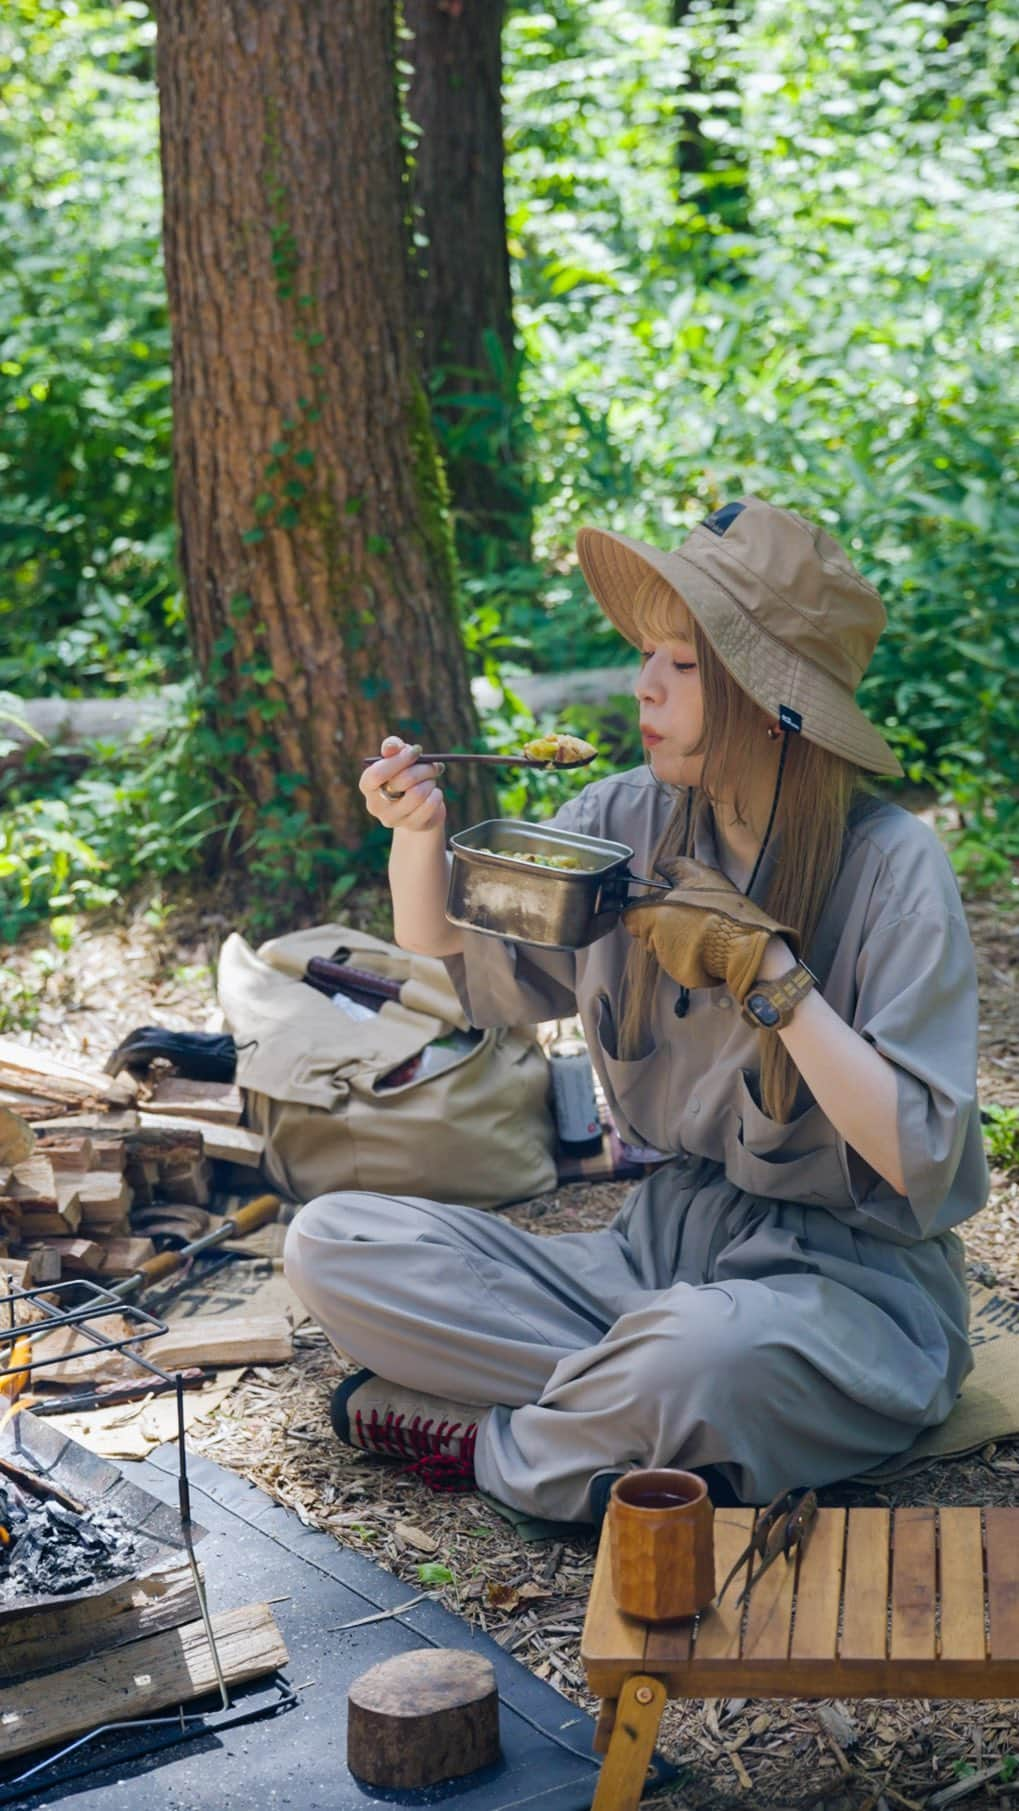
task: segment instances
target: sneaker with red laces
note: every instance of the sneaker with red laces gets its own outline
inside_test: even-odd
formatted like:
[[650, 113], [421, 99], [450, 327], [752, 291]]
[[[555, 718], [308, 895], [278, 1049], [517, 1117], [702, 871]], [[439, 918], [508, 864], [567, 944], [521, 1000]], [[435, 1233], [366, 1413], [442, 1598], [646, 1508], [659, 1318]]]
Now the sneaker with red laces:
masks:
[[473, 1456], [478, 1427], [475, 1410], [466, 1405], [387, 1383], [369, 1370], [362, 1370], [340, 1383], [331, 1399], [331, 1422], [340, 1441], [364, 1451], [406, 1460], [404, 1470], [417, 1476], [435, 1492], [464, 1492], [475, 1487]]

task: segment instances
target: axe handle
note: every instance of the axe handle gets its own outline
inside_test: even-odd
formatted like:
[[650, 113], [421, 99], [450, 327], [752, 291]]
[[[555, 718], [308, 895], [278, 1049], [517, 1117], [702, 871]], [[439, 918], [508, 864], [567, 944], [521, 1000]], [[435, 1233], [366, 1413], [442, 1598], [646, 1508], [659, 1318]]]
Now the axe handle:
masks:
[[146, 1288], [172, 1274], [182, 1267], [186, 1260], [231, 1238], [241, 1238], [263, 1225], [274, 1222], [281, 1206], [278, 1196], [266, 1194], [255, 1198], [202, 1237], [176, 1251], [163, 1252], [147, 1260], [135, 1273], [118, 1284], [110, 1293], [125, 1296], [140, 1288]]

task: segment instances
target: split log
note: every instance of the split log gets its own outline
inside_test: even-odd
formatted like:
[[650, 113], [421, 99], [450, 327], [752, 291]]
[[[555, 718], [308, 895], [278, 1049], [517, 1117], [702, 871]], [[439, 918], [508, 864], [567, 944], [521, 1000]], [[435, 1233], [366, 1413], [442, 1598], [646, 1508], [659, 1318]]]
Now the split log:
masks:
[[31, 1255], [27, 1255], [23, 1258], [5, 1253], [0, 1256], [0, 1294], [6, 1294], [9, 1289], [13, 1292], [32, 1287], [31, 1274]]
[[125, 1134], [113, 1135], [106, 1137], [96, 1134], [89, 1141], [93, 1148], [93, 1160], [89, 1168], [107, 1174], [124, 1173], [126, 1168], [127, 1147]]
[[201, 1613], [190, 1565], [186, 1561], [174, 1561], [159, 1569], [113, 1585], [106, 1592], [46, 1609], [36, 1609], [22, 1615], [0, 1616], [0, 1682], [16, 1683], [29, 1676], [69, 1666], [82, 1659], [197, 1619]]
[[[138, 1368], [124, 1352], [107, 1350], [91, 1342], [85, 1329], [71, 1325], [59, 1327], [36, 1342], [34, 1355], [39, 1367], [36, 1376], [37, 1386], [48, 1390], [50, 1386], [71, 1386], [126, 1379], [137, 1380]], [[128, 1340], [138, 1330], [120, 1314], [112, 1312], [87, 1323], [88, 1330], [108, 1341]], [[150, 1342], [145, 1342], [140, 1348], [147, 1357]]]
[[139, 1123], [139, 1115], [133, 1107], [115, 1108], [105, 1112], [101, 1106], [93, 1109], [72, 1113], [63, 1113], [48, 1119], [45, 1124], [36, 1128], [38, 1139], [47, 1141], [53, 1137], [62, 1137], [68, 1133], [79, 1133], [96, 1134], [104, 1138], [116, 1138], [121, 1134], [136, 1129]]
[[125, 1140], [125, 1174], [138, 1203], [149, 1206], [163, 1193], [171, 1198], [202, 1206], [211, 1196], [211, 1164], [205, 1157], [204, 1132], [199, 1128], [185, 1127], [171, 1121], [162, 1127], [144, 1121]]
[[267, 1314], [201, 1318], [174, 1323], [165, 1334], [146, 1342], [143, 1348], [145, 1357], [165, 1371], [196, 1365], [213, 1368], [233, 1368], [241, 1366], [288, 1362], [293, 1356], [293, 1338], [290, 1323], [285, 1314]]
[[52, 1166], [44, 1155], [36, 1154], [13, 1168], [2, 1203], [17, 1210], [22, 1239], [52, 1233], [62, 1237], [75, 1233], [80, 1225], [82, 1215], [77, 1178], [54, 1174]]
[[78, 1192], [81, 1208], [81, 1224], [90, 1230], [111, 1228], [125, 1223], [133, 1198], [133, 1193], [124, 1175], [116, 1171], [95, 1170], [77, 1178]]
[[6, 1191], [7, 1196], [24, 1207], [29, 1205], [60, 1211], [61, 1204], [78, 1198], [77, 1179], [55, 1174], [48, 1157], [40, 1151], [12, 1168]]
[[[83, 1237], [54, 1237], [34, 1250], [39, 1254], [49, 1253], [58, 1261], [57, 1276], [81, 1277], [95, 1277], [101, 1273], [103, 1261], [103, 1247], [99, 1242]], [[46, 1277], [42, 1280], [56, 1280]]]
[[49, 1240], [46, 1248], [59, 1255], [64, 1276], [112, 1279], [133, 1275], [155, 1252], [154, 1244], [149, 1237], [118, 1236], [113, 1238], [91, 1239], [82, 1237], [71, 1239], [58, 1238]]
[[96, 1152], [92, 1140], [86, 1136], [68, 1137], [47, 1139], [42, 1147], [44, 1154], [56, 1172], [83, 1175], [96, 1167]]
[[170, 1132], [187, 1129], [202, 1136], [205, 1154], [214, 1159], [256, 1168], [260, 1165], [266, 1142], [260, 1133], [238, 1126], [218, 1125], [204, 1119], [164, 1117], [143, 1105], [142, 1125]]
[[[0, 1294], [6, 1294], [8, 1289], [7, 1278], [10, 1277], [14, 1292], [33, 1289], [44, 1284], [60, 1280], [60, 1265], [58, 1255], [50, 1252], [47, 1246], [41, 1244], [9, 1256], [0, 1257]], [[15, 1318], [24, 1320], [44, 1318], [46, 1310], [30, 1302], [19, 1303], [18, 1307], [34, 1311]]]
[[[35, 1680], [0, 1691], [0, 1759], [5, 1760], [43, 1746], [65, 1742], [117, 1716], [118, 1720], [147, 1716], [215, 1689], [216, 1675], [203, 1624], [196, 1621], [145, 1638], [49, 1675], [44, 1692]], [[285, 1664], [289, 1656], [269, 1608], [262, 1603], [225, 1611], [213, 1617], [213, 1629], [226, 1683], [237, 1684], [272, 1673]]]
[[236, 1083], [201, 1081], [178, 1077], [164, 1077], [153, 1086], [151, 1100], [142, 1104], [165, 1117], [184, 1117], [228, 1125], [240, 1125], [244, 1104], [241, 1089]]
[[92, 1074], [58, 1057], [43, 1047], [28, 1047], [8, 1038], [0, 1038], [0, 1087], [6, 1099], [8, 1091], [21, 1097], [36, 1098], [43, 1109], [54, 1108], [59, 1112], [93, 1102], [123, 1105], [133, 1102], [137, 1093], [137, 1083], [130, 1077], [112, 1078], [102, 1074]]
[[[0, 1454], [0, 1476], [8, 1478], [16, 1484], [20, 1490], [43, 1502], [54, 1501], [80, 1515], [85, 1514], [86, 1506], [69, 1492], [46, 1477], [18, 1465], [7, 1455]], [[0, 1753], [2, 1753], [2, 1736], [0, 1736]]]
[[[285, 1313], [199, 1317], [171, 1324], [166, 1333], [144, 1341], [138, 1348], [151, 1363], [168, 1372], [192, 1368], [221, 1369], [288, 1362], [293, 1356], [292, 1326]], [[89, 1344], [85, 1332], [74, 1327], [60, 1327], [36, 1344], [36, 1358], [52, 1361], [38, 1371], [38, 1378], [56, 1386], [138, 1379], [138, 1368], [123, 1351], [104, 1351]], [[124, 1316], [112, 1312], [89, 1323], [90, 1328], [110, 1342], [137, 1335], [137, 1327], [128, 1323]]]
[[30, 1157], [35, 1144], [35, 1135], [30, 1126], [8, 1107], [0, 1106], [0, 1165], [8, 1169]]
[[87, 1134], [93, 1144], [95, 1168], [87, 1173], [91, 1177], [101, 1173], [109, 1183], [114, 1173], [122, 1172], [135, 1201], [149, 1206], [161, 1193], [182, 1202], [204, 1207], [211, 1195], [211, 1165], [204, 1156], [204, 1136], [201, 1124], [168, 1118], [158, 1123], [140, 1123], [138, 1114], [123, 1114], [62, 1116], [36, 1128], [40, 1148], [45, 1154], [53, 1140], [65, 1141], [70, 1134]]
[[480, 1656], [455, 1649], [428, 1649], [400, 1655], [372, 1667], [355, 1681], [349, 1690], [347, 1763], [352, 1774], [373, 1785], [391, 1788], [418, 1788], [456, 1778], [499, 1760], [498, 1690], [492, 1663]]

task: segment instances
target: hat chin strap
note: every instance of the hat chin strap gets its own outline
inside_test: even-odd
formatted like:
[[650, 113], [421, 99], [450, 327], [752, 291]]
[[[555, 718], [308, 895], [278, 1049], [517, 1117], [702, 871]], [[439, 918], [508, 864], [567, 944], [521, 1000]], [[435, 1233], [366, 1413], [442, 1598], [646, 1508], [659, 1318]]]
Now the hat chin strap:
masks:
[[771, 807], [764, 836], [750, 878], [744, 891], [746, 897], [750, 895], [772, 832], [780, 795], [784, 768], [788, 752], [790, 731], [787, 727], [782, 732], [782, 746]]

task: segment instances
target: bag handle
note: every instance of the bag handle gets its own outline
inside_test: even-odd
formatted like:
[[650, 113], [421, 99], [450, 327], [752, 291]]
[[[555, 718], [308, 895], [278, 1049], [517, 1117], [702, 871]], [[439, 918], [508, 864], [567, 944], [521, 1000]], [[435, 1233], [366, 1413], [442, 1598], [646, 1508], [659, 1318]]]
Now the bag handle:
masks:
[[303, 979], [323, 992], [352, 991], [371, 997], [399, 1001], [403, 984], [382, 975], [348, 965], [336, 963], [321, 957], [311, 957], [307, 963]]

